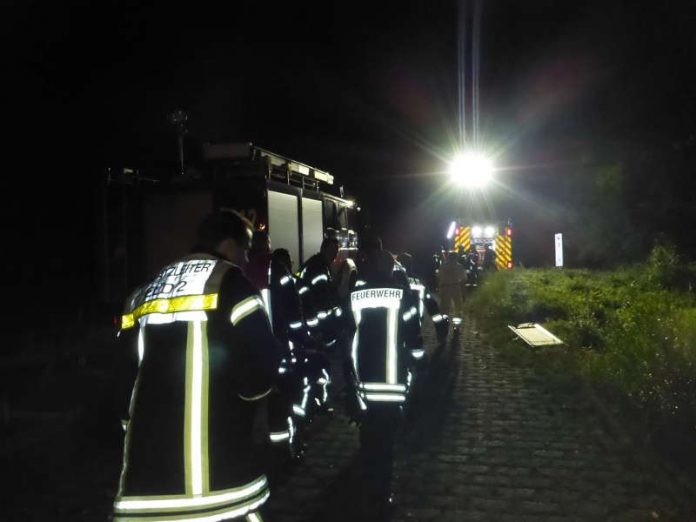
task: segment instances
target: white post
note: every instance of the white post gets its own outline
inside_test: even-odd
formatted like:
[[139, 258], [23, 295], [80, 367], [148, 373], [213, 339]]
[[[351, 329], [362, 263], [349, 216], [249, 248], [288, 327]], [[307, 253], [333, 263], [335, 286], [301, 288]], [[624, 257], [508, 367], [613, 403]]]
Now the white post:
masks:
[[563, 267], [563, 242], [562, 233], [556, 233], [555, 236], [555, 265], [558, 269]]

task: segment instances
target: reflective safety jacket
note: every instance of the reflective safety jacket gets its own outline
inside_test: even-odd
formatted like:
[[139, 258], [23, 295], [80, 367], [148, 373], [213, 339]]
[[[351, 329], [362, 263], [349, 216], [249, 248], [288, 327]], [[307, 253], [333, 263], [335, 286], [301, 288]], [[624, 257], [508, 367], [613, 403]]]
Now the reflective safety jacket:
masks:
[[321, 254], [316, 254], [306, 261], [300, 272], [299, 283], [299, 291], [302, 301], [307, 325], [312, 333], [320, 336], [329, 344], [334, 343], [340, 329], [342, 322], [340, 318], [342, 311], [340, 307], [338, 292], [334, 286], [330, 267], [323, 258]]
[[355, 289], [351, 294], [351, 317], [355, 331], [353, 336], [351, 354], [358, 399], [361, 409], [368, 409], [370, 404], [379, 403], [399, 404], [405, 402], [410, 382], [410, 373], [409, 369], [412, 364], [412, 351], [423, 351], [417, 302], [409, 291], [395, 286], [385, 287], [376, 287], [359, 280]]
[[121, 337], [135, 342], [140, 360], [130, 404], [122, 470], [114, 510], [114, 521], [225, 520], [242, 517], [256, 510], [270, 495], [267, 481], [255, 452], [252, 429], [257, 400], [267, 395], [277, 376], [280, 349], [273, 337], [261, 297], [237, 266], [210, 255], [194, 254], [166, 266], [152, 282], [139, 290], [129, 299], [123, 316]]
[[448, 327], [448, 320], [447, 316], [441, 313], [438, 302], [422, 281], [416, 277], [408, 277], [411, 290], [417, 293], [419, 301], [419, 315], [422, 320], [426, 308], [434, 324], [439, 336], [445, 334]]

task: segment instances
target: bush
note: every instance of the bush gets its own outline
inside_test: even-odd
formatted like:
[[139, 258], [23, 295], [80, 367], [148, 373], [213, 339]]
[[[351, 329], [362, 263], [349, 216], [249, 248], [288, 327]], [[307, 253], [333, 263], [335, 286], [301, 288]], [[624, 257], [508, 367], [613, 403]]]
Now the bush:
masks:
[[[609, 272], [578, 270], [519, 269], [496, 273], [487, 278], [468, 301], [468, 308], [496, 344], [502, 343], [507, 353], [523, 351], [541, 367], [566, 373], [555, 378], [581, 378], [622, 397], [645, 412], [655, 423], [675, 422], [696, 430], [696, 297], [684, 283], [693, 269], [680, 263], [674, 249], [668, 246], [657, 246], [646, 263]], [[542, 323], [564, 341], [564, 346], [534, 350], [520, 350], [520, 344], [511, 344], [506, 325], [533, 321]]]

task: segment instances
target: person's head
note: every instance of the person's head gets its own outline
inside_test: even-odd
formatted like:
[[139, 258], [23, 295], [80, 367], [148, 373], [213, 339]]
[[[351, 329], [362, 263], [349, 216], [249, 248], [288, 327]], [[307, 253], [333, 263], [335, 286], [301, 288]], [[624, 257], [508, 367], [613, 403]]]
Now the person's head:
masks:
[[216, 210], [205, 217], [197, 228], [196, 250], [208, 251], [214, 253], [227, 260], [240, 266], [244, 265], [246, 261], [246, 253], [249, 248], [252, 235], [252, 225], [248, 220], [235, 211], [229, 210]]
[[328, 237], [323, 240], [320, 248], [320, 252], [323, 257], [327, 263], [331, 264], [336, 257], [338, 253], [339, 249], [339, 244], [337, 238], [333, 237]]
[[393, 279], [394, 257], [390, 253], [384, 250], [380, 250], [372, 253], [369, 263], [364, 266], [361, 277], [371, 284], [375, 284], [390, 285]]
[[399, 262], [406, 270], [408, 274], [411, 274], [413, 269], [413, 258], [411, 254], [407, 252], [403, 252], [396, 258]]
[[364, 252], [372, 252], [379, 251], [383, 250], [383, 246], [382, 241], [378, 234], [372, 230], [368, 230], [363, 234], [362, 234], [359, 240], [359, 249]]
[[252, 237], [251, 244], [251, 250], [256, 251], [270, 253], [271, 249], [271, 243], [270, 238], [267, 232], [263, 230], [255, 230]]
[[281, 265], [285, 267], [290, 272], [292, 272], [292, 260], [289, 251], [286, 249], [280, 248], [273, 251], [272, 258], [272, 263]]

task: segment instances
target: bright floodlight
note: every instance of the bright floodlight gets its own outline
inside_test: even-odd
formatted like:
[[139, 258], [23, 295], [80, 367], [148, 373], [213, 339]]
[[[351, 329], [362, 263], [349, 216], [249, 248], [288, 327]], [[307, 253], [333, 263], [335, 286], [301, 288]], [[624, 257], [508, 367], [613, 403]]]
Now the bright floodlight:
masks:
[[454, 234], [456, 226], [456, 221], [452, 221], [450, 225], [446, 236], [448, 240], [452, 238]]
[[449, 171], [451, 177], [454, 182], [468, 188], [479, 188], [484, 186], [492, 179], [493, 165], [491, 160], [482, 154], [477, 152], [466, 152], [456, 156], [450, 164]]
[[482, 230], [480, 226], [474, 226], [471, 231], [471, 233], [472, 237], [477, 238], [481, 237], [482, 233]]
[[492, 226], [486, 226], [484, 232], [485, 237], [491, 238], [492, 237], [495, 235], [495, 228]]

